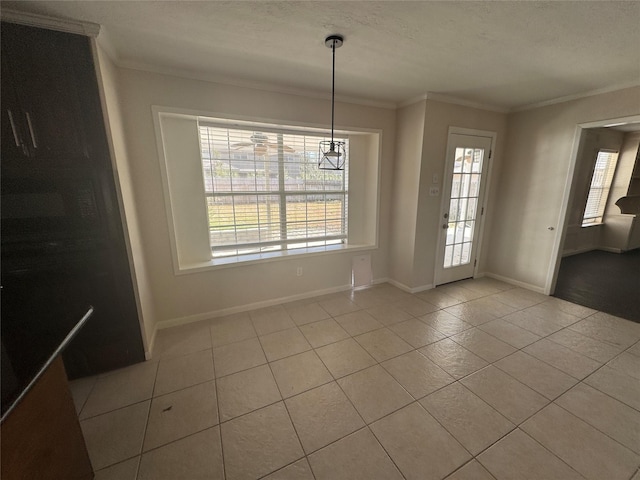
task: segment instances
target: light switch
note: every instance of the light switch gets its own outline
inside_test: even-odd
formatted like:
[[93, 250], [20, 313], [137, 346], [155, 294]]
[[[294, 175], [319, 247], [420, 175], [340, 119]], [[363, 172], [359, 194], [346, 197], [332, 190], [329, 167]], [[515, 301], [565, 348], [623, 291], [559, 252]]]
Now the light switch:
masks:
[[434, 184], [438, 184], [439, 182], [439, 176], [436, 172], [432, 177], [432, 183]]
[[429, 190], [429, 195], [432, 196], [439, 196], [439, 187], [430, 187]]

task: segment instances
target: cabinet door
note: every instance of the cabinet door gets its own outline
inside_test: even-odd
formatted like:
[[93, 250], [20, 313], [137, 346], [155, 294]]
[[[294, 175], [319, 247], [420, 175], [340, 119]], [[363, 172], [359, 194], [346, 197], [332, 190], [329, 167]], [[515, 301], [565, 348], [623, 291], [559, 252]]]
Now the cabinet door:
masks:
[[61, 167], [85, 163], [89, 156], [85, 139], [81, 97], [82, 91], [76, 80], [76, 68], [87, 68], [88, 39], [80, 36], [4, 23], [2, 27], [2, 57], [6, 59], [6, 65], [14, 79], [21, 110], [13, 113], [15, 121], [23, 125], [24, 133], [23, 139], [36, 168]]
[[11, 167], [20, 168], [18, 167], [24, 164], [29, 152], [24, 144], [25, 136], [24, 124], [21, 120], [22, 111], [19, 104], [12, 73], [8, 63], [7, 58], [2, 51], [1, 60], [2, 65], [1, 76], [1, 106], [2, 110], [1, 115], [1, 139], [2, 165], [3, 169]]

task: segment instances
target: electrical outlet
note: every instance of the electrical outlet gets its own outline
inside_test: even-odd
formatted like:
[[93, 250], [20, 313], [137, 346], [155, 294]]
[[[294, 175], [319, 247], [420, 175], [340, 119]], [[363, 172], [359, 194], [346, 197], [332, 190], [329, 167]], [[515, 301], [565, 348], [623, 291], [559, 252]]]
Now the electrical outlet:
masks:
[[296, 272], [297, 276], [302, 276], [303, 274], [303, 268], [301, 267], [297, 267], [297, 271]]
[[432, 196], [438, 196], [439, 194], [439, 187], [433, 187], [433, 186], [429, 188], [429, 195]]

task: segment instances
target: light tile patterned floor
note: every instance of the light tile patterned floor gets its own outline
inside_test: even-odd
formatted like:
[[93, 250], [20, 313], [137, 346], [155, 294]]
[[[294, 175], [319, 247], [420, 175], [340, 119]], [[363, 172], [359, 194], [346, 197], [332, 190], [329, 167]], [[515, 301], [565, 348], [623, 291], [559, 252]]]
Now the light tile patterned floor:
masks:
[[72, 389], [97, 480], [298, 479], [443, 479], [506, 480], [514, 478], [640, 480], [640, 324], [485, 278], [464, 281], [411, 295], [385, 283], [355, 292], [338, 293], [160, 331], [153, 360], [115, 372], [73, 382]]

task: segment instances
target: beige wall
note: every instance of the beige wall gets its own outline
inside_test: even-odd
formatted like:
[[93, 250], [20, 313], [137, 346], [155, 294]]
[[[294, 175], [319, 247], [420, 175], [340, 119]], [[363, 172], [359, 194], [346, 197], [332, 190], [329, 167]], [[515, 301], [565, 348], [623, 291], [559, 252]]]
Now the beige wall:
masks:
[[490, 247], [487, 260], [486, 271], [540, 290], [544, 290], [556, 261], [554, 250], [557, 235], [561, 234], [564, 218], [560, 218], [564, 193], [571, 160], [572, 150], [578, 124], [633, 115], [640, 113], [640, 86], [531, 110], [513, 113], [508, 116], [508, 135], [503, 162], [495, 193], [498, 200], [493, 215], [494, 220], [489, 239]]
[[585, 129], [582, 133], [574, 170], [572, 195], [569, 201], [567, 212], [567, 230], [563, 248], [563, 255], [579, 253], [595, 249], [600, 245], [600, 240], [603, 233], [604, 225], [600, 224], [582, 227], [582, 222], [587, 199], [589, 192], [597, 154], [600, 149], [619, 150], [622, 144], [623, 136], [622, 132], [603, 128], [594, 128], [592, 129]]
[[415, 238], [419, 191], [419, 185], [424, 129], [424, 125], [426, 101], [421, 101], [414, 104], [398, 109], [396, 114], [397, 138], [395, 153], [393, 188], [391, 205], [392, 211], [391, 228], [390, 277], [394, 280], [407, 287], [414, 287], [413, 275], [415, 250]]
[[[440, 102], [428, 99], [400, 109], [397, 114], [398, 143], [396, 147], [396, 159], [393, 198], [393, 238], [391, 256], [391, 278], [414, 291], [433, 288], [437, 244], [440, 231], [440, 212], [443, 188], [449, 127], [456, 127], [497, 132], [497, 142], [492, 161], [492, 176], [498, 170], [506, 132], [506, 114]], [[439, 177], [440, 196], [429, 196], [434, 174]], [[490, 229], [490, 216], [493, 195], [490, 189], [485, 232]]]
[[136, 207], [136, 189], [134, 185], [126, 145], [127, 136], [123, 126], [123, 120], [119, 100], [120, 95], [118, 82], [117, 69], [99, 45], [94, 43], [96, 49], [95, 54], [104, 112], [106, 119], [107, 135], [114, 165], [114, 171], [116, 178], [116, 185], [120, 196], [119, 201], [125, 227], [125, 236], [132, 269], [133, 284], [135, 289], [138, 312], [140, 318], [146, 355], [149, 357], [156, 316], [151, 282], [148, 273], [139, 219]]
[[[154, 298], [155, 320], [165, 326], [182, 321], [201, 319], [218, 312], [244, 308], [252, 304], [271, 302], [278, 299], [343, 288], [350, 283], [352, 252], [336, 253], [315, 256], [296, 256], [271, 262], [237, 266], [180, 275], [173, 272], [168, 228], [152, 112], [153, 105], [198, 111], [204, 114], [280, 121], [285, 124], [307, 124], [326, 126], [331, 114], [329, 101], [223, 85], [127, 69], [119, 69], [119, 89], [128, 147], [127, 154], [136, 197], [143, 254], [149, 269], [148, 282]], [[389, 214], [395, 133], [395, 111], [386, 109], [338, 103], [336, 107], [337, 127], [381, 130], [381, 153], [379, 232], [379, 248], [371, 249], [374, 278], [388, 277]], [[303, 267], [304, 276], [296, 277], [297, 266]]]
[[[506, 114], [431, 100], [427, 100], [424, 128], [424, 140], [422, 152], [422, 166], [420, 174], [420, 181], [416, 235], [416, 252], [414, 262], [414, 287], [425, 287], [433, 284], [438, 237], [441, 225], [440, 212], [443, 188], [449, 127], [456, 127], [494, 132], [497, 134], [496, 143], [490, 165], [489, 186], [484, 234], [489, 233], [494, 216], [495, 192], [495, 178], [501, 166], [507, 129]], [[434, 173], [440, 180], [440, 196], [434, 197], [428, 195]], [[482, 241], [483, 249], [480, 253], [478, 272], [484, 273], [484, 260], [490, 248], [484, 238]]]
[[[434, 174], [438, 174], [442, 191], [449, 126], [497, 132], [497, 141], [492, 160], [488, 204], [479, 271], [542, 290], [551, 265], [555, 235], [560, 234], [560, 211], [577, 124], [640, 113], [640, 87], [508, 115], [430, 100], [393, 110], [342, 103], [336, 104], [337, 127], [381, 131], [381, 158], [378, 227], [378, 247], [371, 250], [374, 279], [392, 279], [414, 290], [429, 287], [433, 281], [439, 225], [441, 198], [428, 196]], [[114, 67], [106, 61], [110, 120], [118, 163], [126, 174], [120, 179], [148, 340], [159, 322], [164, 326], [295, 297], [343, 288], [349, 284], [352, 257], [358, 253], [343, 252], [316, 256], [294, 256], [276, 261], [177, 275], [173, 271], [169, 235], [152, 112], [152, 105], [191, 110], [204, 114], [296, 124], [326, 126], [330, 113], [329, 101], [185, 79], [177, 77]], [[296, 267], [303, 267], [304, 276], [296, 277]]]
[[614, 204], [618, 199], [628, 194], [634, 168], [637, 168], [636, 163], [636, 158], [638, 150], [640, 146], [640, 132], [629, 132], [624, 134], [621, 147], [616, 170], [612, 184], [605, 214], [605, 221], [607, 215], [620, 214], [620, 208]]

